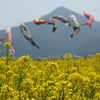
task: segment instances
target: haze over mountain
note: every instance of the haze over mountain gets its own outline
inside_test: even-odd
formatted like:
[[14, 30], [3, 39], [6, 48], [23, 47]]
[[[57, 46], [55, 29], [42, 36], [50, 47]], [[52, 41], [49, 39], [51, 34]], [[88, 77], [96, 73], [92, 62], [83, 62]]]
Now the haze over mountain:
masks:
[[[100, 30], [99, 25], [100, 27], [100, 22], [94, 21], [94, 22], [91, 29], [89, 26], [82, 26], [80, 31], [77, 36], [76, 36], [71, 39], [69, 39], [70, 34], [73, 30], [73, 28], [72, 27], [68, 27], [64, 25], [65, 24], [59, 21], [57, 19], [56, 22], [58, 24], [58, 28], [53, 34], [52, 29], [52, 25], [36, 25], [32, 22], [29, 22], [25, 23], [27, 26], [32, 36], [34, 41], [39, 45], [41, 49], [39, 50], [31, 45], [23, 36], [20, 29], [20, 26], [16, 27], [12, 27], [13, 41], [13, 47], [14, 47], [16, 51], [15, 53], [15, 57], [19, 57], [23, 55], [28, 55], [34, 58], [43, 57], [57, 57], [65, 55], [65, 54], [70, 52], [71, 53], [74, 55], [80, 55], [84, 56], [86, 54], [93, 54], [100, 51], [100, 45], [99, 47], [100, 39]], [[75, 12], [70, 10], [63, 7], [59, 7], [46, 15], [43, 16], [39, 19], [50, 19], [51, 16], [56, 15], [62, 15], [66, 17], [70, 15], [70, 14], [74, 14], [77, 18], [79, 20], [80, 24], [84, 23], [88, 20], [85, 17]], [[0, 54], [1, 56], [6, 55], [6, 52], [3, 46], [3, 44], [1, 44], [0, 49], [4, 51]], [[1, 37], [5, 37], [5, 30], [1, 30], [0, 33]]]

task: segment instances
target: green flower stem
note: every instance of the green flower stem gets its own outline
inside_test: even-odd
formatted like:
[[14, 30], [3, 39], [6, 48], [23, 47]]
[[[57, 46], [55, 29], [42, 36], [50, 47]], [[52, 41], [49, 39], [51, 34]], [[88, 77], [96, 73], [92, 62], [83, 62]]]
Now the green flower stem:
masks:
[[8, 53], [8, 48], [7, 46], [7, 50], [6, 54], [7, 58], [6, 61], [6, 65], [8, 65], [8, 55], [9, 51]]

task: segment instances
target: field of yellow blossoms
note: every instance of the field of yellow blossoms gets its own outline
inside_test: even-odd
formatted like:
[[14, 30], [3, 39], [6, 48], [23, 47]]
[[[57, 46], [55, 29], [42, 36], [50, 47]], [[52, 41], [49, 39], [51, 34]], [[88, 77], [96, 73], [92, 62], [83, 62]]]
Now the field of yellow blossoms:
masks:
[[11, 58], [7, 59], [7, 57], [1, 57], [0, 60], [0, 100], [100, 100], [100, 53], [98, 53], [91, 57], [85, 58], [79, 58], [77, 59], [73, 58], [71, 54], [69, 53], [64, 56], [65, 57], [60, 58], [50, 59], [33, 59], [28, 56], [29, 55], [23, 56], [17, 59], [13, 59], [12, 56], [14, 55], [10, 55]]

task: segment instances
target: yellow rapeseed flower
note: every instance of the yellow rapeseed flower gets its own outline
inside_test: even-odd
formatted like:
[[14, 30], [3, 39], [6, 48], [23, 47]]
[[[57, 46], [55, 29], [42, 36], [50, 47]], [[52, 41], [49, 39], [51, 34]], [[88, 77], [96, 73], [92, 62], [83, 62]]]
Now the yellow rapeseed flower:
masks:
[[96, 93], [94, 97], [95, 99], [100, 100], [100, 93]]
[[10, 43], [11, 42], [6, 42], [5, 44], [4, 42], [4, 47], [7, 48], [11, 49], [12, 47]]
[[66, 53], [68, 54], [65, 54], [64, 58], [70, 59], [71, 57], [72, 59], [72, 54], [70, 53]]

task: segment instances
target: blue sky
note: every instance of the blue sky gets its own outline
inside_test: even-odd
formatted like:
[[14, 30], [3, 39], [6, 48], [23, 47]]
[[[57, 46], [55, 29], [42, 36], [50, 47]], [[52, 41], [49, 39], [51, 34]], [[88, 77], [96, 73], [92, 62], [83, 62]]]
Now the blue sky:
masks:
[[1, 1], [0, 4], [0, 29], [5, 28], [9, 26], [11, 26], [23, 23], [24, 22], [32, 21], [36, 18], [39, 18], [49, 13], [58, 7], [62, 6], [74, 11], [75, 11], [80, 14], [81, 14], [82, 16], [84, 11], [88, 11], [92, 14], [94, 15], [96, 21], [100, 21], [100, 0], [0, 0]]

